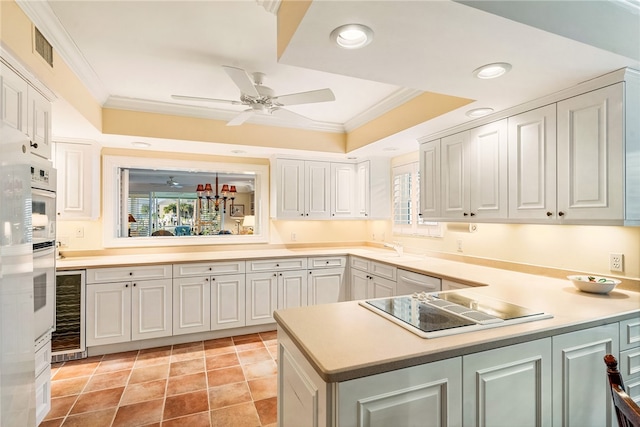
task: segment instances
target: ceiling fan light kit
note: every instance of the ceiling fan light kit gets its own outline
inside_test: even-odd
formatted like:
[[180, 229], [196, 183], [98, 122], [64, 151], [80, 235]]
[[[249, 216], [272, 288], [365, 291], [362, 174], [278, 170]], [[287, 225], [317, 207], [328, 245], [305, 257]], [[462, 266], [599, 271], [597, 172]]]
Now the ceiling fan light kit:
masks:
[[330, 35], [330, 39], [340, 47], [346, 49], [357, 49], [362, 48], [370, 44], [373, 39], [373, 30], [365, 25], [359, 24], [346, 24], [348, 25], [343, 25], [333, 30]]
[[263, 85], [264, 73], [256, 72], [252, 74], [253, 80], [244, 69], [228, 66], [222, 66], [226, 73], [240, 90], [240, 101], [177, 95], [172, 95], [172, 99], [195, 101], [200, 101], [226, 103], [236, 105], [244, 105], [250, 108], [243, 111], [227, 122], [227, 126], [234, 126], [241, 125], [255, 114], [275, 115], [287, 120], [299, 122], [312, 122], [310, 118], [298, 114], [282, 108], [284, 106], [322, 102], [335, 101], [335, 96], [329, 88], [277, 96], [271, 88]]

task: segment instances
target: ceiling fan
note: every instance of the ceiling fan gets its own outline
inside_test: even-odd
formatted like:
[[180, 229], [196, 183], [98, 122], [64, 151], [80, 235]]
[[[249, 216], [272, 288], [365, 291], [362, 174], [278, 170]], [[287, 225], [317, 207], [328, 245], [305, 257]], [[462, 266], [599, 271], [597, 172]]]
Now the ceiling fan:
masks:
[[166, 185], [173, 188], [182, 188], [182, 186], [179, 182], [175, 181], [173, 176], [171, 176], [170, 175], [169, 180], [166, 181]]
[[253, 81], [244, 69], [228, 66], [222, 66], [227, 74], [241, 91], [240, 100], [230, 100], [198, 97], [178, 95], [172, 95], [172, 99], [225, 103], [236, 105], [245, 105], [250, 107], [239, 114], [227, 123], [227, 126], [236, 126], [242, 124], [255, 114], [270, 114], [297, 121], [313, 121], [309, 118], [280, 107], [291, 105], [335, 101], [335, 96], [331, 90], [327, 88], [318, 90], [275, 96], [273, 90], [263, 84], [264, 73], [256, 72], [252, 74]]

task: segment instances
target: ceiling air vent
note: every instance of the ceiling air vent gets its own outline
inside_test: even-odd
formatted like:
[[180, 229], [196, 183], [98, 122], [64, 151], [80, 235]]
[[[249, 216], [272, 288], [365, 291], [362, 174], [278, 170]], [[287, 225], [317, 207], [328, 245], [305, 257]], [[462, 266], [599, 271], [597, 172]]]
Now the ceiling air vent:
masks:
[[35, 38], [34, 36], [35, 44], [35, 49], [38, 54], [53, 68], [53, 49], [51, 44], [47, 41], [39, 30], [35, 27]]

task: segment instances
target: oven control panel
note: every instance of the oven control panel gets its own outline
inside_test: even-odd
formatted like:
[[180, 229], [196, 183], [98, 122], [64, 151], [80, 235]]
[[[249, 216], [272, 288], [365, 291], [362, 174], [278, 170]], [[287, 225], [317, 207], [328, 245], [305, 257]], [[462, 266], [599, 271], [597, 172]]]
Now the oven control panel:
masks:
[[48, 170], [35, 166], [31, 166], [31, 179], [32, 183], [40, 183], [45, 185], [45, 187], [49, 185], [50, 174]]

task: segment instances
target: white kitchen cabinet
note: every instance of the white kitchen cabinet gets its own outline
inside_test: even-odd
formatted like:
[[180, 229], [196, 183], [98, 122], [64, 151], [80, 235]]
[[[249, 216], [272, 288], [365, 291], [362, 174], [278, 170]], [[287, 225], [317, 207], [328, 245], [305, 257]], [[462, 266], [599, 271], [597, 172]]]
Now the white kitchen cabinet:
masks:
[[89, 143], [85, 144], [56, 142], [55, 147], [54, 165], [57, 171], [57, 219], [62, 220], [88, 220], [93, 221], [97, 220], [100, 214], [100, 198], [95, 196], [100, 193], [100, 151], [96, 145]]
[[92, 346], [119, 343], [135, 340], [168, 336], [172, 335], [172, 318], [173, 306], [171, 301], [172, 289], [171, 266], [165, 265], [156, 266], [87, 269], [86, 332], [86, 346]]
[[181, 277], [174, 279], [173, 292], [174, 311], [173, 318], [173, 334], [177, 335], [200, 332], [205, 332], [211, 330], [211, 294], [210, 277]]
[[274, 272], [252, 273], [246, 275], [246, 326], [270, 323], [274, 323], [273, 312], [277, 309], [278, 275], [274, 270]]
[[28, 97], [29, 108], [27, 117], [28, 121], [27, 128], [27, 134], [31, 140], [31, 152], [46, 159], [50, 159], [52, 154], [51, 131], [51, 105], [50, 101], [34, 88], [30, 86], [28, 88]]
[[337, 408], [338, 418], [337, 425], [344, 427], [431, 426], [462, 426], [462, 357], [449, 359], [338, 383], [337, 388]]
[[357, 300], [386, 297], [390, 297], [396, 295], [396, 285], [397, 267], [352, 256], [350, 259], [350, 300]]
[[469, 288], [471, 286], [464, 284], [446, 279], [441, 279], [441, 290], [444, 291]]
[[376, 158], [372, 158], [357, 163], [356, 191], [355, 195], [356, 205], [356, 217], [367, 219], [388, 219], [391, 215], [391, 194], [390, 186], [391, 180], [390, 163], [389, 159]]
[[289, 159], [275, 159], [275, 176], [272, 180], [272, 202], [275, 207], [275, 217], [281, 219], [326, 219], [330, 217], [330, 163], [324, 162]]
[[239, 327], [245, 326], [246, 317], [245, 312], [246, 302], [245, 261], [237, 261], [232, 260], [210, 262], [173, 264], [174, 288], [173, 300], [174, 304], [173, 331], [174, 335], [186, 334]]
[[624, 82], [558, 102], [557, 107], [557, 158], [558, 216], [565, 221], [621, 220], [624, 216], [624, 145], [623, 96]]
[[462, 220], [489, 219], [502, 219], [507, 217], [507, 126], [506, 119], [442, 138], [440, 142], [441, 149], [442, 217], [450, 219]]
[[356, 187], [356, 165], [351, 163], [330, 163], [331, 170], [330, 183], [331, 209], [331, 219], [350, 218], [355, 215], [356, 207], [355, 191]]
[[508, 215], [510, 219], [549, 221], [557, 219], [556, 192], [556, 105], [552, 104], [508, 118], [509, 159], [509, 208]]
[[283, 309], [297, 307], [303, 307], [308, 305], [308, 285], [307, 270], [298, 270], [296, 271], [285, 271], [277, 272], [277, 309]]
[[4, 125], [7, 125], [21, 132], [26, 135], [28, 133], [27, 129], [28, 123], [28, 103], [27, 99], [28, 83], [20, 76], [0, 61], [0, 79], [1, 83], [0, 88], [0, 117]]
[[551, 426], [552, 410], [552, 387], [551, 338], [546, 338], [463, 356], [462, 367], [463, 377], [462, 381], [463, 395], [463, 420], [462, 425], [470, 427], [481, 426]]
[[420, 176], [420, 215], [424, 218], [439, 218], [442, 216], [441, 211], [442, 202], [441, 181], [441, 161], [440, 150], [441, 142], [439, 139], [421, 144], [419, 148]]
[[308, 271], [309, 278], [308, 281], [308, 305], [326, 304], [346, 301], [347, 290], [345, 280], [345, 267], [336, 268], [314, 269]]
[[582, 427], [597, 426], [612, 426], [617, 425], [615, 418], [608, 381], [603, 360], [605, 354], [618, 354], [619, 348], [619, 323], [610, 324], [560, 335], [552, 337], [553, 349], [553, 426], [578, 426]]
[[416, 292], [435, 292], [440, 291], [442, 287], [440, 278], [430, 276], [414, 272], [401, 269], [398, 269], [397, 278], [396, 295], [410, 295]]

